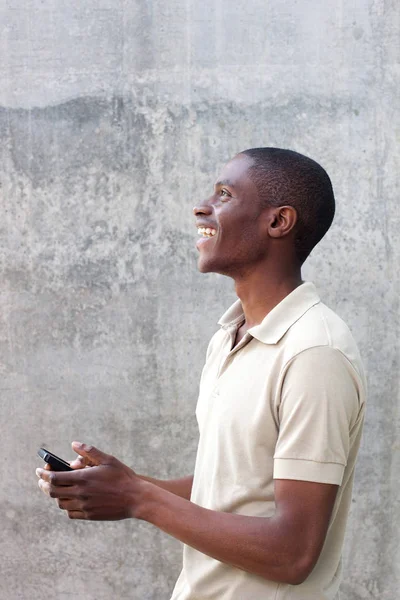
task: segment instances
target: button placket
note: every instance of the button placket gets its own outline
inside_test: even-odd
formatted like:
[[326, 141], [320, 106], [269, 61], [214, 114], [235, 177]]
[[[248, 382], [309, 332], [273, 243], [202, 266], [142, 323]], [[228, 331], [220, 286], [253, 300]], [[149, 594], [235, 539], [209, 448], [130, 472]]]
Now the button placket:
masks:
[[243, 348], [246, 345], [253, 339], [251, 335], [246, 332], [244, 336], [237, 346], [236, 346], [222, 359], [220, 367], [218, 373], [217, 380], [219, 380], [226, 370], [237, 352]]
[[231, 348], [236, 330], [236, 329], [231, 327], [226, 330], [227, 336], [222, 354], [223, 354], [217, 373], [217, 379], [218, 381], [224, 369], [226, 362], [229, 357], [230, 353], [229, 348]]

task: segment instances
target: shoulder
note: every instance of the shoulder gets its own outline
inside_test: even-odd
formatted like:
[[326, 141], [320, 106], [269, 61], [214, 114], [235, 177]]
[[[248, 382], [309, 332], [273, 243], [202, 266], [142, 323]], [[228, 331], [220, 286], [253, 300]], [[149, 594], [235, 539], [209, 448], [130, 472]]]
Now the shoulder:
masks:
[[290, 329], [282, 341], [285, 348], [286, 361], [287, 365], [295, 360], [300, 362], [305, 366], [308, 362], [313, 369], [318, 363], [326, 368], [331, 364], [340, 364], [347, 369], [354, 370], [363, 382], [365, 378], [362, 360], [357, 345], [349, 328], [342, 318], [320, 301], [308, 310]]

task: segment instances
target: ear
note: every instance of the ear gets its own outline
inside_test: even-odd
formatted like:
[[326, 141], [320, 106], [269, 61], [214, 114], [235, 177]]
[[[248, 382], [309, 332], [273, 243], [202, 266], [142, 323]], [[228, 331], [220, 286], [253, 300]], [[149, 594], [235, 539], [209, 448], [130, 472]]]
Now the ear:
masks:
[[290, 206], [282, 206], [271, 209], [268, 230], [269, 236], [273, 238], [280, 238], [289, 234], [295, 226], [297, 222], [297, 213], [296, 209]]

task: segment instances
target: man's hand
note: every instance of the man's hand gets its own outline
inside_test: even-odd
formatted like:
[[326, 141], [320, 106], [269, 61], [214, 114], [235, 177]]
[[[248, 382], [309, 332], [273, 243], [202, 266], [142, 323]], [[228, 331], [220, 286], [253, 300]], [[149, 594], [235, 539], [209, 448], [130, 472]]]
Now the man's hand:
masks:
[[145, 487], [150, 485], [142, 480], [134, 471], [112, 456], [104, 453], [93, 447], [75, 442], [71, 446], [80, 455], [78, 459], [72, 462], [73, 472], [56, 472], [45, 469], [37, 469], [36, 473], [39, 478], [39, 487], [51, 497], [56, 499], [59, 507], [67, 512], [70, 519], [101, 520], [118, 520], [133, 517], [140, 518], [140, 507]]

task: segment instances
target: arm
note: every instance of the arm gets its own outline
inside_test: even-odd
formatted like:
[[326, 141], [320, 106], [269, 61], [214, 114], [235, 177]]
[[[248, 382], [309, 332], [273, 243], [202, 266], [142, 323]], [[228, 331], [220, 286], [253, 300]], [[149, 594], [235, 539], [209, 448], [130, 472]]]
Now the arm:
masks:
[[276, 495], [276, 512], [272, 518], [250, 517], [207, 510], [137, 475], [120, 461], [93, 448], [82, 446], [79, 452], [92, 456], [92, 463], [97, 467], [61, 473], [50, 472], [43, 469], [38, 469], [39, 486], [52, 497], [57, 498], [59, 506], [73, 519], [108, 520], [133, 517], [147, 521], [183, 542], [216, 559], [268, 579], [297, 585], [308, 576], [317, 560], [324, 541], [337, 491], [336, 485], [314, 483], [302, 481], [280, 480], [275, 481]]
[[266, 579], [295, 585], [303, 582], [311, 572], [317, 561], [323, 546], [337, 492], [338, 486], [334, 485], [292, 480], [277, 480], [275, 484], [276, 504], [276, 514], [270, 518], [251, 517], [208, 510], [159, 490], [149, 489], [144, 493], [145, 500], [136, 507], [138, 517], [144, 519], [188, 545], [220, 561], [260, 576]]
[[182, 478], [171, 480], [161, 480], [141, 475], [138, 475], [141, 479], [171, 493], [187, 500], [190, 500], [191, 493], [193, 481], [193, 475]]

